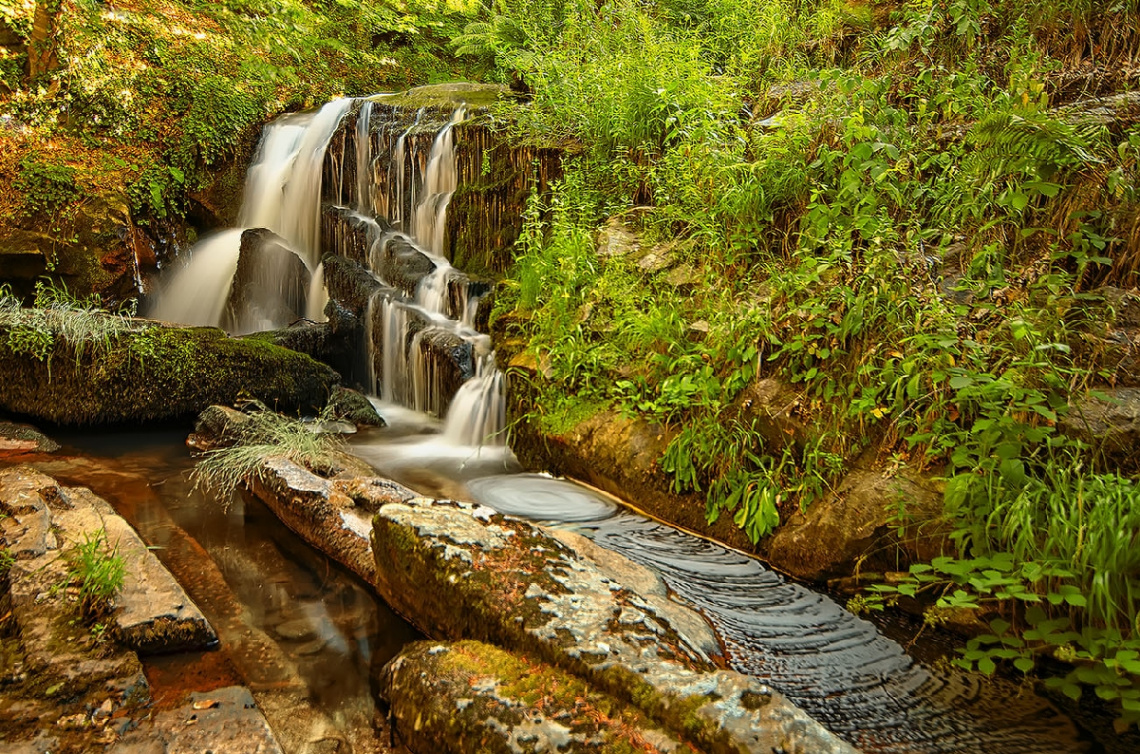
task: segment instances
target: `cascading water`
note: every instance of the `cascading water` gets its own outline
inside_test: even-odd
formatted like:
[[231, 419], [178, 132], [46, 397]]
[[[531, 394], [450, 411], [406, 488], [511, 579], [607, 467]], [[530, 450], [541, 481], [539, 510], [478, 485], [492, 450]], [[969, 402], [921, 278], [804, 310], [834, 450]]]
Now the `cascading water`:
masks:
[[[354, 100], [340, 99], [329, 103], [315, 114], [284, 116], [265, 128], [257, 155], [247, 175], [244, 199], [237, 221], [238, 228], [209, 236], [190, 250], [188, 262], [161, 285], [149, 315], [157, 319], [187, 324], [221, 326], [242, 250], [242, 234], [245, 229], [266, 228], [280, 236], [285, 246], [300, 258], [313, 277], [320, 260], [320, 192], [323, 161], [327, 144]], [[255, 320], [260, 327], [282, 326], [288, 322]], [[285, 289], [287, 282], [279, 280], [267, 283], [269, 288]], [[245, 332], [258, 328], [238, 325], [232, 329]], [[312, 313], [310, 305], [297, 314]], [[309, 293], [310, 302], [322, 295]]]
[[414, 227], [415, 238], [426, 251], [435, 256], [442, 256], [446, 211], [451, 198], [457, 187], [457, 168], [453, 132], [454, 126], [462, 120], [466, 110], [461, 106], [455, 112], [450, 121], [438, 134], [433, 145], [425, 173], [421, 200], [415, 210]]

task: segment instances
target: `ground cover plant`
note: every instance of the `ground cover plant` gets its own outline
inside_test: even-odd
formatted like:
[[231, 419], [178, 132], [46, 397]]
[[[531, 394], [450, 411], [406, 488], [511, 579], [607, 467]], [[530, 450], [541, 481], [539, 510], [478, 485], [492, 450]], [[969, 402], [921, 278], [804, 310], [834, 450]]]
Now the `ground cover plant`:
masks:
[[[993, 631], [972, 639], [960, 662], [991, 673], [1002, 660], [1027, 673], [1043, 653], [1075, 663], [1072, 673], [1053, 682], [1075, 698], [1084, 684], [1118, 705], [1123, 725], [1140, 719], [1136, 468], [1114, 468], [1098, 447], [1059, 430], [1080, 399], [1131, 381], [1108, 335], [1120, 293], [1140, 283], [1140, 116], [1140, 4], [1041, 0], [1030, 3], [701, 0], [648, 3], [535, 0], [493, 4], [456, 44], [495, 75], [530, 91], [531, 103], [511, 114], [518, 140], [562, 144], [575, 156], [552, 194], [532, 197], [515, 267], [495, 305], [501, 328], [522, 340], [539, 368], [524, 376], [535, 399], [525, 420], [556, 433], [607, 407], [660, 422], [674, 438], [659, 463], [678, 491], [703, 491], [710, 521], [729, 515], [756, 543], [791, 513], [829, 494], [858, 458], [886, 469], [914, 468], [946, 479], [945, 517], [954, 533], [942, 559], [915, 565], [910, 578], [857, 601], [863, 608], [903, 596], [982, 611]], [[813, 430], [809, 437], [767, 446], [740, 403], [756, 377], [775, 377], [797, 390], [796, 415]]]

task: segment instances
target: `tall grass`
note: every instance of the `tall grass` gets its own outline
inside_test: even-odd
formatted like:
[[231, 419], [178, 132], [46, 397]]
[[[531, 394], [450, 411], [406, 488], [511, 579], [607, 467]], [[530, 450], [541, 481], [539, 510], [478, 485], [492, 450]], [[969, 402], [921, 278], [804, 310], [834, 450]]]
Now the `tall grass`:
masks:
[[242, 486], [261, 473], [262, 463], [271, 456], [282, 457], [318, 473], [339, 467], [345, 452], [345, 443], [339, 436], [319, 432], [316, 424], [285, 416], [267, 409], [258, 409], [247, 415], [247, 420], [236, 428], [234, 445], [207, 450], [195, 466], [192, 476], [194, 483], [217, 494], [220, 499], [226, 499]]

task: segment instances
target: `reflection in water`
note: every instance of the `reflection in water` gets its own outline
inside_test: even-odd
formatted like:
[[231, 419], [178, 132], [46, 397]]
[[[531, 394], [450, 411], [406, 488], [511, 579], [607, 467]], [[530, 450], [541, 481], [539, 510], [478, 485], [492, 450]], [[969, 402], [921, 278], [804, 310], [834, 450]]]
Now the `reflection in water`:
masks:
[[[223, 654], [254, 693], [288, 750], [290, 740], [301, 744], [316, 739], [344, 742], [355, 752], [380, 750], [374, 734], [375, 705], [370, 686], [370, 668], [387, 661], [418, 634], [350, 574], [306, 545], [257, 500], [243, 495], [226, 505], [192, 488], [186, 475], [192, 461], [179, 433], [141, 433], [69, 439], [93, 457], [52, 460], [35, 465], [66, 483], [92, 487], [130, 521], [187, 590], [218, 631]], [[160, 660], [148, 673], [166, 696], [177, 696], [165, 685], [191, 682], [189, 676], [204, 663], [198, 658]]]
[[[567, 526], [659, 573], [676, 596], [703, 612], [722, 637], [731, 667], [767, 681], [836, 733], [868, 752], [939, 754], [985, 752], [1016, 754], [1086, 752], [1070, 721], [1037, 696], [1008, 682], [987, 680], [953, 670], [933, 670], [914, 662], [899, 646], [825, 596], [784, 580], [754, 559], [625, 510], [611, 517]], [[498, 477], [469, 484], [474, 499], [490, 507], [538, 520], [584, 521], [577, 516], [562, 517], [563, 504], [546, 506], [544, 498], [556, 498], [566, 486], [577, 487], [572, 497], [592, 512], [612, 504], [606, 496], [580, 485], [530, 474], [524, 477]]]

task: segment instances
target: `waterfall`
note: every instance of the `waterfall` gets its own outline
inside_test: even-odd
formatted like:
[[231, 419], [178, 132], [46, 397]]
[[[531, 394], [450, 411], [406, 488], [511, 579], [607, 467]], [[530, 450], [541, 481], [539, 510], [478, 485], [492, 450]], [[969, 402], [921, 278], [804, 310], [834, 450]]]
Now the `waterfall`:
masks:
[[357, 211], [363, 214], [370, 214], [373, 210], [371, 204], [372, 167], [370, 117], [373, 104], [371, 100], [365, 100], [358, 115], [356, 133], [356, 191]]
[[479, 357], [476, 376], [463, 384], [453, 399], [445, 422], [444, 437], [457, 444], [477, 446], [488, 445], [505, 446], [504, 428], [506, 424], [506, 408], [504, 374], [495, 366], [494, 353]]
[[458, 185], [456, 127], [467, 115], [462, 106], [447, 114], [435, 108], [421, 108], [411, 117], [380, 99], [344, 99], [334, 100], [314, 113], [285, 115], [264, 128], [255, 159], [249, 169], [237, 227], [207, 238], [192, 248], [187, 264], [163, 281], [151, 316], [181, 323], [224, 326], [235, 334], [282, 326], [299, 319], [320, 320], [328, 298], [322, 254], [332, 253], [358, 265], [354, 280], [366, 287], [367, 299], [359, 304], [366, 390], [378, 392], [382, 400], [444, 419], [443, 438], [456, 445], [503, 444], [500, 436], [504, 421], [504, 375], [496, 368], [488, 337], [474, 329], [477, 300], [487, 287], [455, 269], [444, 255], [447, 208]]
[[443, 251], [446, 211], [452, 195], [457, 187], [457, 162], [454, 144], [453, 127], [465, 117], [465, 109], [461, 106], [454, 113], [450, 121], [439, 133], [433, 143], [424, 177], [421, 203], [416, 206], [414, 221], [414, 237], [428, 252], [436, 256], [443, 256]]
[[237, 268], [242, 229], [230, 229], [204, 238], [193, 247], [191, 263], [180, 269], [160, 292], [157, 303], [149, 313], [152, 318], [188, 325], [218, 325], [221, 321], [228, 298], [232, 280]]
[[[320, 261], [320, 217], [322, 168], [327, 145], [354, 100], [338, 99], [327, 104], [315, 114], [286, 115], [264, 128], [258, 151], [247, 175], [243, 203], [238, 216], [238, 228], [225, 231], [199, 242], [188, 252], [190, 260], [160, 285], [155, 302], [148, 314], [157, 319], [188, 324], [221, 326], [242, 251], [242, 232], [247, 229], [265, 228], [279, 235], [286, 247], [299, 257], [309, 271], [314, 271]], [[288, 288], [287, 281], [268, 282], [267, 287]], [[238, 314], [234, 322], [263, 321]], [[284, 326], [288, 321], [275, 320], [263, 324], [275, 327]], [[250, 331], [247, 327], [236, 325], [237, 331]], [[298, 315], [311, 311], [312, 306], [306, 306]]]

